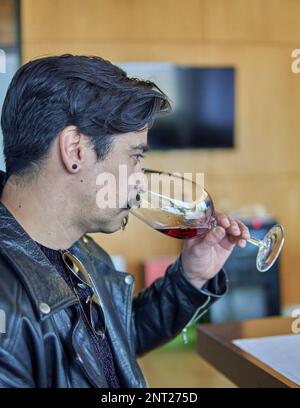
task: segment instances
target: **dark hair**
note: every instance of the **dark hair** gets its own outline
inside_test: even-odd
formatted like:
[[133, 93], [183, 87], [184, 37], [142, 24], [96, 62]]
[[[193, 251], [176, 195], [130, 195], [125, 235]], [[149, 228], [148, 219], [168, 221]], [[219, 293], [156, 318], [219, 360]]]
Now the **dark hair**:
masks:
[[97, 56], [80, 56], [68, 54], [40, 58], [30, 61], [18, 69], [11, 82], [6, 95], [2, 111], [1, 124], [4, 142], [4, 152], [7, 176], [14, 175], [21, 176], [35, 173], [35, 167], [40, 164], [47, 155], [50, 146], [60, 131], [69, 125], [75, 125], [79, 131], [89, 137], [98, 159], [104, 159], [111, 147], [112, 135], [142, 130], [148, 125], [149, 129], [153, 124], [156, 114], [171, 111], [169, 99], [154, 82], [127, 77], [126, 72], [109, 61]]

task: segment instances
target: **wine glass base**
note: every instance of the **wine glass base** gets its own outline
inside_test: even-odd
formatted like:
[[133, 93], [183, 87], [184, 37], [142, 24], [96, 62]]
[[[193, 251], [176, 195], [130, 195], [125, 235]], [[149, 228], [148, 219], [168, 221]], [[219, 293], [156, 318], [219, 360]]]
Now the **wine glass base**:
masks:
[[256, 265], [257, 269], [261, 272], [265, 272], [271, 268], [277, 259], [281, 251], [285, 238], [285, 234], [282, 225], [276, 224], [269, 230], [261, 242], [258, 252], [256, 261]]

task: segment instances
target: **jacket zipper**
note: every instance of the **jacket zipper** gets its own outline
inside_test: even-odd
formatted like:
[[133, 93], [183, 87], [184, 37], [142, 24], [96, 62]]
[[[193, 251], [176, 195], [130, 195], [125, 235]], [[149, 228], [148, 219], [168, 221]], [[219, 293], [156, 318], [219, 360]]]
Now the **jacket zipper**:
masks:
[[[129, 298], [129, 305], [127, 305], [127, 307], [129, 310], [128, 316], [130, 317], [131, 316], [132, 302], [132, 297], [135, 285], [135, 284], [134, 280], [133, 283], [131, 287], [131, 290]], [[101, 302], [100, 296], [97, 297], [100, 299], [98, 299], [103, 311], [104, 319], [104, 320], [106, 319], [102, 301]], [[144, 378], [147, 388], [150, 388], [148, 383], [142, 372], [140, 372], [140, 375]], [[128, 338], [130, 333], [129, 327], [130, 329], [130, 319], [129, 322], [127, 329], [128, 333]], [[92, 282], [94, 288], [96, 288], [96, 285], [95, 285], [92, 277], [90, 275], [90, 278]], [[138, 366], [136, 360], [132, 360], [132, 363], [136, 366]], [[129, 342], [129, 344], [134, 344], [130, 342]], [[136, 367], [138, 368], [140, 367]], [[106, 325], [105, 326], [106, 328]]]
[[[129, 316], [128, 320], [127, 329], [128, 334], [129, 344], [134, 344], [134, 342], [130, 335], [131, 316], [132, 312], [132, 306], [133, 294], [135, 285], [135, 281], [133, 281], [133, 282], [130, 293], [129, 300], [127, 306], [127, 307], [129, 311], [128, 316]], [[136, 360], [133, 360], [134, 365], [137, 367], [140, 373], [140, 374], [144, 381], [146, 386], [146, 388], [150, 388], [149, 384], [146, 378], [142, 372]]]
[[89, 275], [89, 279], [90, 278], [93, 285], [93, 290], [96, 295], [97, 293], [97, 298], [102, 309], [104, 320], [104, 328], [105, 326], [104, 336], [106, 336], [106, 322], [107, 320], [105, 314], [105, 309], [104, 309], [102, 301], [100, 295], [99, 296], [96, 290], [96, 284], [95, 286], [94, 281], [91, 275]]
[[[77, 349], [75, 352], [75, 361], [85, 374], [87, 378], [88, 378], [95, 388], [99, 388], [99, 386], [95, 383], [93, 379], [90, 375], [88, 371], [86, 369], [80, 356], [77, 352]], [[78, 317], [75, 324], [72, 335], [73, 337], [73, 334], [77, 327], [81, 318], [80, 308], [79, 304], [76, 304], [75, 306], [77, 311], [77, 315]]]
[[[204, 314], [207, 310], [208, 309], [205, 309], [209, 303], [211, 299], [211, 295], [210, 297], [209, 295], [204, 304], [199, 307], [194, 314], [187, 324], [184, 327], [181, 332], [182, 332], [183, 341], [185, 345], [189, 343], [188, 342], [187, 328], [190, 326]], [[199, 315], [197, 315], [200, 310], [201, 310], [204, 309]]]

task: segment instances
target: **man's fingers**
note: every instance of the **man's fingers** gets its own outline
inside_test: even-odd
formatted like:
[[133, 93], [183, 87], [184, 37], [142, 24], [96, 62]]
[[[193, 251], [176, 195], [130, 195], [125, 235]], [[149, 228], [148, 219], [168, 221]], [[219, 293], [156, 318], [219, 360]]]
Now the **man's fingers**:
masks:
[[226, 229], [227, 233], [229, 233], [234, 236], [239, 236], [241, 233], [239, 225], [237, 221], [232, 218], [233, 217], [228, 216], [229, 222], [230, 220], [230, 226]]
[[216, 212], [216, 218], [218, 225], [219, 225], [226, 229], [226, 232], [230, 234], [235, 236], [239, 236], [241, 233], [239, 226], [239, 224], [236, 220], [231, 217], [226, 215], [219, 212]]
[[216, 218], [218, 225], [219, 225], [225, 228], [225, 229], [229, 227], [230, 226], [230, 222], [228, 217], [224, 214], [217, 212], [216, 213]]
[[239, 225], [239, 226], [241, 233], [241, 238], [245, 239], [243, 240], [248, 240], [250, 237], [250, 233], [248, 227], [241, 222], [242, 221], [236, 220]]
[[237, 219], [233, 219], [232, 217], [228, 217], [230, 221], [230, 227], [226, 229], [228, 230], [226, 231], [236, 237], [242, 238], [244, 240], [248, 240], [250, 237], [250, 235], [248, 227], [239, 220]]
[[238, 242], [239, 247], [244, 248], [246, 247], [247, 241], [242, 239], [241, 238]]
[[205, 242], [210, 246], [213, 246], [220, 242], [224, 237], [226, 233], [224, 228], [220, 226], [218, 226], [209, 231], [205, 238]]
[[250, 237], [249, 229], [239, 220], [216, 211], [216, 218], [218, 226], [214, 228], [207, 234], [206, 241], [208, 245], [214, 245], [220, 242], [226, 235], [226, 239], [231, 243], [237, 245], [242, 248], [246, 247], [247, 241]]

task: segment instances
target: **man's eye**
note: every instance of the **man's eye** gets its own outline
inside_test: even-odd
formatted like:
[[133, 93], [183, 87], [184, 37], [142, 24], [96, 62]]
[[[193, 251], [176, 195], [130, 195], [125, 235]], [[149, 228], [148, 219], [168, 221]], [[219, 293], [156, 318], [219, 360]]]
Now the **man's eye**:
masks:
[[145, 158], [145, 155], [143, 154], [136, 154], [135, 156], [139, 161], [141, 158]]

